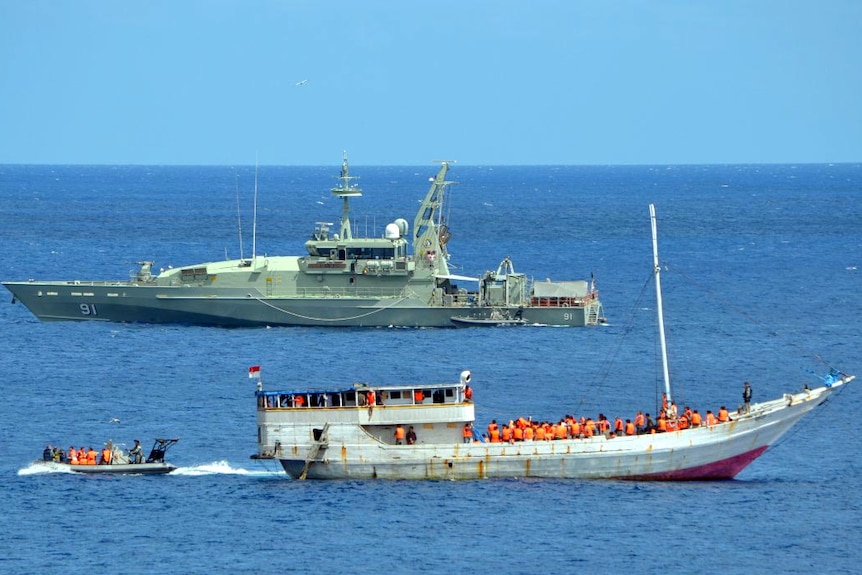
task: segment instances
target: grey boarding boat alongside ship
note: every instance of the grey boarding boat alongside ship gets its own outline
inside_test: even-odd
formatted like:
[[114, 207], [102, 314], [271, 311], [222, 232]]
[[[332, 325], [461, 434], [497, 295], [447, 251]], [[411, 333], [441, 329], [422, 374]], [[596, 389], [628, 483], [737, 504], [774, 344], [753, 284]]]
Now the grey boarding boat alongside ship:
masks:
[[532, 282], [524, 273], [516, 273], [510, 258], [505, 258], [496, 271], [487, 271], [480, 279], [450, 274], [447, 244], [451, 234], [442, 214], [449, 183], [446, 178], [450, 162], [443, 162], [420, 206], [411, 229], [402, 217], [385, 226], [383, 237], [355, 238], [351, 228], [349, 199], [363, 195], [352, 179], [345, 155], [339, 179], [342, 183], [331, 192], [344, 201], [339, 233], [330, 233], [330, 223], [318, 223], [306, 246], [307, 256], [257, 256], [167, 269], [154, 276], [152, 261], [141, 261], [129, 280], [107, 281], [7, 281], [2, 284], [41, 321], [65, 320], [187, 324], [233, 327], [280, 326], [399, 327], [451, 327], [481, 325], [521, 325], [586, 326], [604, 323], [603, 309], [593, 280]]

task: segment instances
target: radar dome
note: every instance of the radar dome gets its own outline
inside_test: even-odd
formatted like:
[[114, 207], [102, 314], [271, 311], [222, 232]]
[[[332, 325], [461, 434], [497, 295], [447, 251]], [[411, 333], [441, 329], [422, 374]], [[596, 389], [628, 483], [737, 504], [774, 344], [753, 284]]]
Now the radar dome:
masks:
[[395, 223], [388, 223], [385, 228], [384, 237], [391, 240], [398, 239], [401, 237], [399, 226]]
[[401, 236], [406, 236], [408, 232], [408, 222], [402, 218], [397, 218], [394, 223], [398, 226]]

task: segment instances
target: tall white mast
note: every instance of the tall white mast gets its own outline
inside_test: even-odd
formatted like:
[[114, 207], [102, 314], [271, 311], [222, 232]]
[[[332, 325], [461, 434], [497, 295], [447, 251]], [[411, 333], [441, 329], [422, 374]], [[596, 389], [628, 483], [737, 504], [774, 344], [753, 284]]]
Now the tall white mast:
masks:
[[241, 220], [240, 202], [238, 184], [238, 174], [236, 177], [236, 199], [237, 203], [238, 223], [239, 246], [240, 250], [240, 261], [244, 261], [244, 255], [243, 242]]
[[252, 261], [255, 262], [256, 258], [256, 225], [257, 211], [258, 189], [258, 161], [256, 155], [255, 172], [254, 199], [253, 214], [253, 234], [252, 257]]
[[669, 373], [663, 314], [662, 295], [660, 279], [660, 267], [658, 255], [658, 250], [657, 229], [655, 208], [654, 204], [649, 204], [651, 224], [655, 283], [656, 289], [657, 319], [662, 358], [662, 365], [665, 390], [668, 404], [672, 402], [671, 395], [670, 380]]

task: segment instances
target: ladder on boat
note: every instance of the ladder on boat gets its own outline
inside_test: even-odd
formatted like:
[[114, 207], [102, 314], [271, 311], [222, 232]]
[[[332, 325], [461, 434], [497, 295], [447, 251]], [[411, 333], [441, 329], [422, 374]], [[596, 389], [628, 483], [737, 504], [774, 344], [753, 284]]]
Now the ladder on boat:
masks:
[[303, 469], [298, 478], [300, 480], [305, 480], [309, 469], [311, 465], [316, 459], [321, 448], [326, 446], [326, 435], [329, 425], [328, 421], [324, 426], [320, 434], [320, 439], [312, 445], [307, 454]]
[[587, 325], [594, 326], [599, 324], [602, 307], [600, 303], [598, 304], [594, 303], [589, 306], [587, 321]]

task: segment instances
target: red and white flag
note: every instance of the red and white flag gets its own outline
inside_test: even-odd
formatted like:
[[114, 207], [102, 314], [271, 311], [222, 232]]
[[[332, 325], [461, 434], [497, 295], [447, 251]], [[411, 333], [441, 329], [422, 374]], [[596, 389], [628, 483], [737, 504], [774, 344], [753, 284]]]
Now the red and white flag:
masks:
[[248, 374], [249, 378], [260, 378], [260, 367], [259, 365], [255, 365], [248, 368]]

